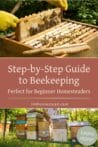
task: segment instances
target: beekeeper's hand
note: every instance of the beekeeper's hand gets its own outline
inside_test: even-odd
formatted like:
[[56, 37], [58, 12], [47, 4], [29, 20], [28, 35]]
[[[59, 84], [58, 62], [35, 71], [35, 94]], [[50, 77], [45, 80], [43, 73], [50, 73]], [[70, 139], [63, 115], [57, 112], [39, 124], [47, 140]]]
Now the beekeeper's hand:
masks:
[[66, 11], [68, 8], [68, 4], [67, 0], [42, 0], [45, 1], [53, 5], [61, 8], [61, 9]]
[[12, 14], [5, 11], [0, 11], [0, 31], [5, 31], [9, 28], [11, 28], [9, 27], [15, 28], [17, 24], [19, 21], [19, 19], [15, 16]]

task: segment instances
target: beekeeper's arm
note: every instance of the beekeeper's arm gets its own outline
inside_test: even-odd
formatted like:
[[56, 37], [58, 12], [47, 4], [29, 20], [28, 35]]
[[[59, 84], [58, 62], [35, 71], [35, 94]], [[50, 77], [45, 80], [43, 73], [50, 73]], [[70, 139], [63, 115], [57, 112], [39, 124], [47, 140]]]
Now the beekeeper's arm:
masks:
[[66, 11], [68, 8], [68, 4], [67, 0], [42, 0], [40, 1], [45, 1], [51, 4], [52, 5], [57, 6], [55, 7], [59, 7], [63, 10]]
[[17, 24], [19, 21], [19, 19], [14, 15], [5, 11], [0, 11], [0, 31], [5, 31], [9, 28], [15, 28]]

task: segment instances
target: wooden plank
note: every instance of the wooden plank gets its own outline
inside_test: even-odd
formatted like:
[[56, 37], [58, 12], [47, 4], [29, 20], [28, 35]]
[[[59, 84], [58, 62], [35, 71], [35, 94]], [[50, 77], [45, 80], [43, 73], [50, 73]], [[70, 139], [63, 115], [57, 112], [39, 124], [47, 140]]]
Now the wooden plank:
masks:
[[12, 54], [16, 56], [23, 56], [22, 53], [24, 51], [33, 49], [34, 48], [25, 45], [19, 42], [3, 37], [0, 37], [0, 49], [2, 50], [6, 50], [7, 52]]
[[[85, 37], [87, 38], [83, 41], [86, 42], [87, 42], [87, 43], [93, 40], [94, 38], [95, 40], [97, 36], [98, 38], [98, 32], [93, 32], [93, 33], [88, 35], [88, 37]], [[98, 44], [98, 43], [97, 42], [97, 44]]]
[[77, 45], [78, 44], [74, 45], [70, 45], [70, 46], [66, 48], [66, 46], [64, 49], [54, 50], [53, 49], [52, 54], [56, 55], [63, 54], [73, 54], [83, 51], [91, 49], [90, 48], [87, 44], [83, 44]]
[[26, 55], [33, 54], [37, 54], [41, 52], [51, 52], [51, 50], [53, 55], [63, 54], [67, 54], [80, 52], [84, 50], [90, 49], [90, 48], [87, 44], [83, 43], [80, 44], [74, 44], [67, 46], [60, 47], [46, 48], [40, 48], [33, 50], [25, 51], [23, 52], [24, 56], [26, 53]]
[[[79, 42], [79, 40], [83, 40], [85, 43], [85, 39], [97, 31], [95, 29], [91, 29], [89, 30], [80, 36], [75, 39], [74, 41]], [[93, 37], [94, 37], [94, 36], [93, 35]]]
[[72, 22], [78, 24], [88, 26], [86, 27], [96, 28], [96, 30], [98, 30], [98, 26], [97, 26], [90, 24], [85, 23], [73, 20], [63, 18], [62, 20], [65, 22], [65, 21], [70, 22]]

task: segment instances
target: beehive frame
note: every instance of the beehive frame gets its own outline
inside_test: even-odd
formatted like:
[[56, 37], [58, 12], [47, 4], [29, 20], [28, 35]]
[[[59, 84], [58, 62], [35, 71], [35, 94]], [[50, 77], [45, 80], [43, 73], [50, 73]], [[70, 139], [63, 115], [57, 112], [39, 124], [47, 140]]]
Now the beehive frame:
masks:
[[[95, 51], [98, 47], [98, 27], [96, 26], [86, 24], [75, 21], [63, 19], [63, 21], [54, 26], [50, 27], [47, 29], [34, 35], [29, 35], [27, 38], [26, 36], [20, 41], [13, 39], [13, 36], [8, 37], [10, 38], [0, 37], [0, 45], [1, 49], [4, 53], [4, 56], [19, 56], [25, 57], [23, 56], [38, 57], [56, 57], [75, 56], [73, 55], [77, 56], [84, 57], [84, 56], [89, 57], [93, 56], [94, 57], [96, 53]], [[57, 10], [60, 20], [60, 10], [59, 12], [57, 8], [56, 10]], [[50, 39], [50, 46], [48, 43]], [[48, 12], [53, 12], [53, 10], [52, 10]], [[48, 13], [43, 12], [46, 14]], [[30, 17], [31, 19], [31, 16], [27, 16]], [[28, 21], [27, 25], [29, 23]], [[76, 54], [80, 53], [79, 54], [79, 55]], [[83, 55], [82, 53], [83, 51]]]
[[40, 13], [30, 15], [20, 19], [19, 23], [17, 25], [15, 33], [16, 37], [17, 42], [18, 41], [22, 41], [29, 37], [47, 29], [60, 23], [61, 23], [62, 16], [62, 12], [60, 8], [55, 8], [57, 9], [50, 9], [46, 11], [38, 12]]

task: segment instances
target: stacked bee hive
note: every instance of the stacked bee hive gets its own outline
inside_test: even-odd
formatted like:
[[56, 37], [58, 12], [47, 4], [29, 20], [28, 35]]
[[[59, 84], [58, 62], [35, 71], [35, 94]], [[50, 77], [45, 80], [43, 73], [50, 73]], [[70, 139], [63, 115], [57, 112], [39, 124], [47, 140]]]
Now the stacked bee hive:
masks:
[[19, 115], [21, 116], [17, 116], [16, 125], [16, 134], [18, 138], [26, 138], [26, 115]]
[[52, 140], [55, 141], [66, 142], [67, 140], [67, 121], [68, 117], [60, 115], [54, 115], [52, 118], [53, 125], [52, 136]]
[[37, 140], [38, 136], [38, 115], [40, 115], [36, 112], [34, 112], [30, 111], [27, 115], [27, 139]]
[[49, 122], [48, 122], [44, 120], [43, 121], [39, 121], [38, 124], [38, 133], [39, 131], [38, 136], [38, 140], [47, 141], [45, 140], [49, 141], [50, 139], [50, 129]]
[[90, 123], [88, 122], [72, 122], [70, 123], [69, 124], [69, 125], [71, 133], [71, 138], [72, 140], [77, 138], [77, 133], [80, 128], [86, 126], [90, 126]]
[[38, 114], [33, 114], [29, 113], [28, 115], [27, 113], [27, 139], [31, 139], [36, 140], [37, 138], [37, 132], [38, 134], [37, 129], [37, 119], [36, 115]]
[[31, 110], [27, 115], [27, 139], [32, 140], [50, 140], [50, 136], [49, 123], [47, 122], [43, 116], [43, 114], [38, 112], [35, 112]]

